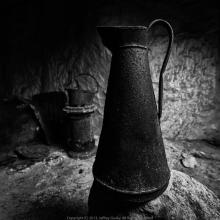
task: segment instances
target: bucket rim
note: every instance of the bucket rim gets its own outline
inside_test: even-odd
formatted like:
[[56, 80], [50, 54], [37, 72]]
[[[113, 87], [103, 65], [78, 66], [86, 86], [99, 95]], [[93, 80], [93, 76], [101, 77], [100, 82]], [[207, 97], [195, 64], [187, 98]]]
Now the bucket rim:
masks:
[[88, 90], [77, 88], [66, 88], [64, 89], [68, 92], [74, 93], [77, 92], [89, 94], [95, 94], [98, 92], [95, 92]]

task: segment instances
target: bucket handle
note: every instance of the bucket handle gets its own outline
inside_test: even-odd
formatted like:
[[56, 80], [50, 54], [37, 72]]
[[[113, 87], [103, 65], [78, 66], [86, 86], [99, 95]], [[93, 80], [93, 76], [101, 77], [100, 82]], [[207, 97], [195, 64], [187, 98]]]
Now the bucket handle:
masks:
[[148, 28], [148, 32], [154, 25], [155, 24], [161, 24], [166, 28], [168, 32], [169, 40], [167, 51], [163, 62], [159, 77], [159, 83], [158, 100], [158, 115], [159, 121], [162, 115], [162, 111], [163, 95], [163, 74], [166, 68], [170, 55], [173, 42], [174, 34], [173, 35], [173, 30], [170, 24], [166, 21], [162, 19], [156, 19], [151, 22]]
[[85, 76], [89, 76], [90, 77], [95, 81], [96, 85], [96, 91], [95, 92], [91, 92], [91, 93], [96, 94], [98, 91], [99, 85], [97, 79], [92, 75], [88, 73], [81, 73], [83, 74], [79, 74], [75, 77], [74, 81], [75, 79], [77, 86], [78, 89], [79, 87], [79, 83], [78, 79], [79, 77], [84, 75]]

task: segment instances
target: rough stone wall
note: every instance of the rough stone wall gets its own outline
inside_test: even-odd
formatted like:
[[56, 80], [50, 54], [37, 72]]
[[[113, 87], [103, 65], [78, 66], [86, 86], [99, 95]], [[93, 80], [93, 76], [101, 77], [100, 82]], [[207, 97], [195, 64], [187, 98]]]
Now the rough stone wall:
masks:
[[[163, 114], [161, 126], [165, 137], [181, 139], [208, 139], [210, 140], [219, 139], [219, 126], [220, 120], [218, 111], [219, 107], [218, 96], [218, 83], [217, 78], [220, 74], [219, 69], [219, 59], [217, 43], [218, 38], [214, 35], [207, 34], [203, 36], [190, 36], [189, 34], [184, 36], [176, 36], [171, 55], [164, 77], [164, 97]], [[150, 53], [150, 64], [152, 72], [152, 77], [154, 84], [155, 92], [157, 92], [157, 81], [160, 69], [163, 59], [163, 55], [166, 49], [165, 39], [159, 36], [157, 36], [154, 40], [151, 52]]]

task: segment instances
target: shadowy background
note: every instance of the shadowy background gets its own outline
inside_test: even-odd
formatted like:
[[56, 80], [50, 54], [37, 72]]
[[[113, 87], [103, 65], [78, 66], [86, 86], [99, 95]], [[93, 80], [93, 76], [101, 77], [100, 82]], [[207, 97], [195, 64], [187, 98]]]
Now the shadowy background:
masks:
[[[220, 140], [220, 115], [219, 111], [220, 105], [219, 97], [220, 85], [219, 58], [219, 8], [216, 1], [208, 1], [186, 0], [180, 2], [175, 0], [165, 1], [122, 0], [92, 1], [63, 2], [45, 1], [30, 1], [20, 0], [18, 1], [8, 1], [1, 7], [4, 12], [1, 31], [3, 39], [1, 43], [0, 76], [0, 97], [7, 98], [14, 96], [25, 98], [30, 98], [34, 95], [47, 92], [64, 91], [64, 87], [74, 87], [74, 77], [81, 73], [89, 73], [95, 76], [99, 84], [99, 91], [94, 101], [98, 107], [94, 120], [96, 134], [99, 135], [102, 123], [105, 94], [110, 65], [111, 55], [103, 46], [95, 28], [96, 25], [142, 25], [147, 26], [153, 19], [162, 18], [170, 22], [174, 30], [175, 38], [170, 60], [164, 76], [164, 102], [162, 124], [163, 135], [168, 138], [181, 139], [205, 139], [218, 144]], [[158, 26], [151, 32], [149, 57], [155, 91], [157, 97], [158, 76], [167, 46], [167, 33]], [[94, 85], [90, 78], [83, 77], [81, 87], [92, 89]]]

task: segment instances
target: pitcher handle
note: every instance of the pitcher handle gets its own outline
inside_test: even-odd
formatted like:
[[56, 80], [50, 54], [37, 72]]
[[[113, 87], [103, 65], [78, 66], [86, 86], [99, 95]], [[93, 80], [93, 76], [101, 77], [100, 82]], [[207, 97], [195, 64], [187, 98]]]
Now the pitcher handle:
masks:
[[159, 121], [162, 115], [162, 111], [163, 93], [163, 74], [166, 68], [170, 55], [173, 42], [174, 34], [173, 35], [173, 30], [170, 24], [166, 21], [162, 19], [157, 19], [153, 21], [149, 24], [148, 31], [150, 30], [153, 25], [157, 23], [157, 24], [161, 23], [166, 28], [168, 32], [169, 40], [167, 51], [163, 62], [159, 77], [159, 83], [158, 100], [158, 115]]

